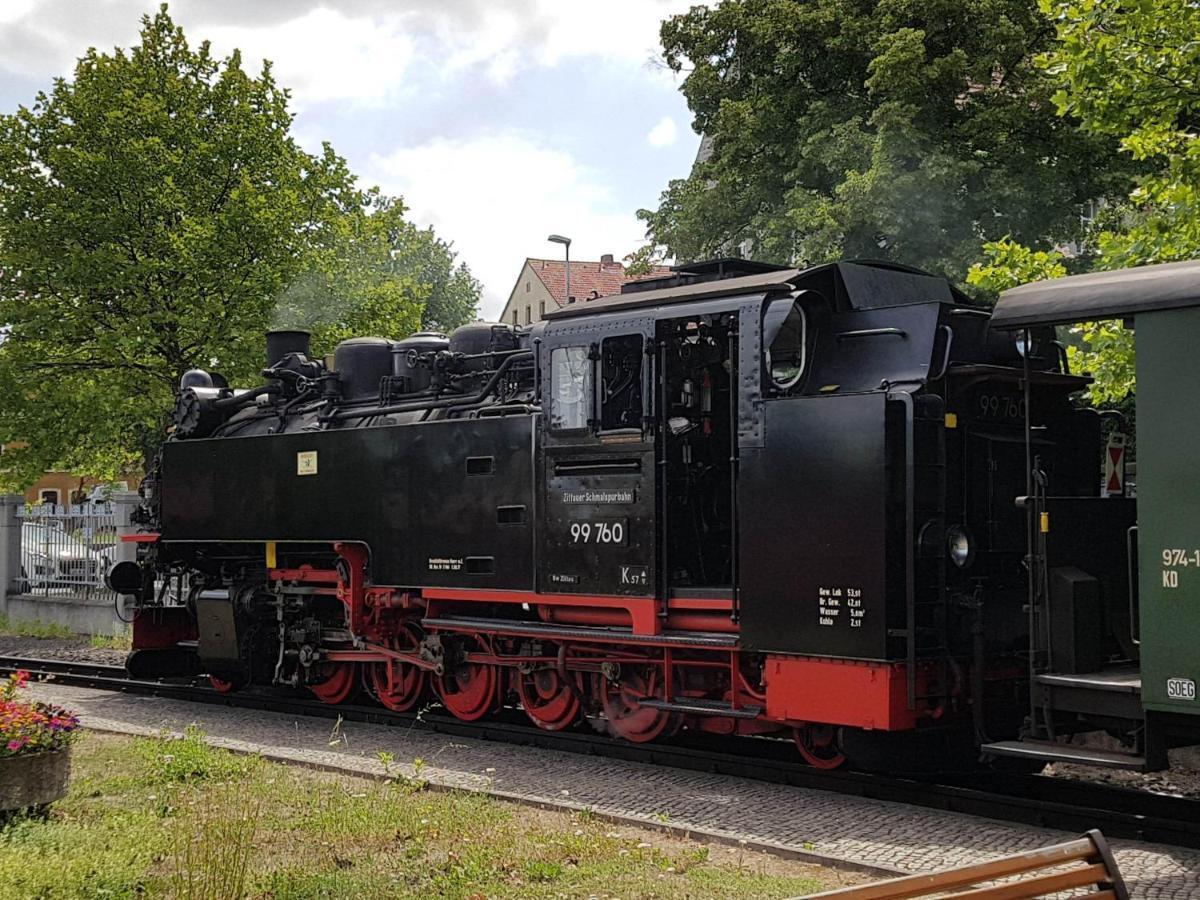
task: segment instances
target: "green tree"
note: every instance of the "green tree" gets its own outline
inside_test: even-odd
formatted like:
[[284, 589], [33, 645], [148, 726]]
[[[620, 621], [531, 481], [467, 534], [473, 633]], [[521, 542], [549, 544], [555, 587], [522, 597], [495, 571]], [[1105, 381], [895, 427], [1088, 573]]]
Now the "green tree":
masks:
[[447, 331], [475, 319], [482, 287], [464, 264], [455, 262], [456, 253], [430, 229], [420, 229], [405, 218], [403, 204], [373, 188], [354, 198], [355, 203], [365, 202], [370, 214], [364, 216], [351, 208], [316, 235], [307, 255], [307, 267], [283, 290], [273, 316], [274, 325], [303, 327], [312, 331], [315, 354], [331, 351], [336, 342], [353, 335], [405, 336], [419, 329]]
[[[316, 155], [305, 153], [291, 137], [288, 92], [276, 83], [268, 63], [256, 77], [244, 72], [238, 52], [219, 60], [205, 43], [191, 47], [164, 8], [144, 18], [138, 46], [105, 54], [91, 49], [79, 60], [71, 79], [59, 78], [29, 106], [0, 117], [0, 321], [11, 328], [0, 350], [0, 443], [7, 444], [0, 480], [19, 487], [50, 467], [110, 478], [137, 467], [146, 448], [157, 442], [180, 375], [195, 364], [218, 370], [237, 382], [255, 381], [262, 362], [262, 333], [297, 307], [320, 308], [317, 349], [354, 330], [400, 335], [419, 327], [425, 303], [441, 288], [428, 278], [430, 260], [410, 262], [404, 255], [417, 240], [400, 201], [360, 187], [342, 159], [327, 145]], [[461, 266], [456, 287], [477, 293], [478, 287]], [[439, 244], [447, 270], [454, 267], [449, 249]]]
[[682, 89], [694, 114], [694, 128], [706, 136], [705, 150], [689, 178], [671, 182], [656, 211], [640, 211], [652, 241], [681, 260], [740, 252], [748, 241], [755, 257], [781, 262], [814, 263], [847, 256], [895, 259], [961, 279], [978, 256], [980, 242], [1009, 236], [1023, 243], [1046, 244], [1075, 236], [1080, 202], [1128, 190], [1128, 174], [1108, 136], [1087, 134], [1053, 113], [1053, 84], [1033, 61], [1054, 39], [1054, 27], [1031, 0], [726, 0], [713, 8], [696, 7], [663, 23], [665, 62], [677, 72], [688, 71]]
[[[1200, 18], [1192, 0], [1081, 0], [1042, 0], [1042, 9], [1055, 22], [1057, 42], [1039, 61], [1058, 86], [1053, 98], [1060, 115], [1076, 117], [1087, 132], [1117, 138], [1122, 151], [1144, 168], [1127, 201], [1102, 219], [1088, 239], [1092, 251], [1086, 262], [1100, 270], [1200, 257], [1200, 83]], [[1082, 343], [1073, 350], [1073, 363], [1096, 378], [1091, 394], [1095, 402], [1111, 403], [1123, 400], [1134, 388], [1134, 337], [1117, 322], [1089, 323], [1075, 329]], [[1019, 252], [985, 247], [990, 262], [972, 272], [972, 278], [999, 278], [998, 270], [1010, 269], [1009, 280], [1037, 280], [1018, 266]], [[1054, 277], [1063, 273], [1044, 272], [1041, 277]]]
[[421, 324], [422, 329], [446, 332], [477, 319], [482, 286], [465, 265], [456, 261], [456, 253], [450, 244], [438, 238], [431, 228], [421, 229], [408, 225], [398, 236], [394, 257], [398, 270], [415, 274], [421, 284], [429, 286], [429, 294], [425, 303]]

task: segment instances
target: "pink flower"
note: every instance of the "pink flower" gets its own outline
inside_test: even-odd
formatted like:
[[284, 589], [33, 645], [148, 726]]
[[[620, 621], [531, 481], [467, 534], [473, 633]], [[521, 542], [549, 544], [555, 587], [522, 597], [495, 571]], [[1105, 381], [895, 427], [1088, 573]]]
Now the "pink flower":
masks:
[[23, 745], [23, 741], [14, 739], [9, 741], [7, 745], [7, 749], [11, 751], [15, 751], [21, 749]]

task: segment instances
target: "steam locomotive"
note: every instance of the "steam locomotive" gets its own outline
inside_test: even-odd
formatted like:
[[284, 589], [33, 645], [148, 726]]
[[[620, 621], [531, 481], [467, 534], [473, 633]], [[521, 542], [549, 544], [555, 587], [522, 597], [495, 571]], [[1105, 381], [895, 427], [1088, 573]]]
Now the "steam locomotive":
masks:
[[[976, 305], [944, 279], [894, 264], [854, 261], [797, 269], [723, 259], [626, 285], [620, 294], [565, 306], [528, 328], [479, 323], [395, 341], [366, 336], [341, 342], [329, 360], [313, 359], [304, 331], [270, 332], [261, 387], [234, 389], [218, 373], [192, 370], [183, 377], [168, 437], [144, 483], [137, 561], [118, 564], [110, 580], [137, 608], [129, 670], [137, 675], [206, 675], [222, 690], [255, 684], [294, 685], [329, 703], [344, 703], [361, 690], [398, 712], [436, 701], [464, 721], [516, 706], [542, 729], [564, 729], [586, 721], [630, 742], [652, 741], [685, 729], [723, 734], [793, 737], [804, 759], [818, 768], [976, 755], [981, 743], [1018, 734], [1030, 715], [1030, 653], [1045, 624], [1030, 612], [1033, 561], [1048, 543], [1069, 552], [1080, 583], [1100, 585], [1094, 597], [1076, 585], [1086, 640], [1072, 620], [1054, 632], [1076, 652], [1105, 661], [1131, 658], [1125, 533], [1135, 517], [1131, 498], [1099, 496], [1103, 417], [1071, 400], [1090, 380], [1071, 372], [1052, 326], [994, 331], [989, 308]], [[1053, 533], [1035, 527], [1053, 514]]]

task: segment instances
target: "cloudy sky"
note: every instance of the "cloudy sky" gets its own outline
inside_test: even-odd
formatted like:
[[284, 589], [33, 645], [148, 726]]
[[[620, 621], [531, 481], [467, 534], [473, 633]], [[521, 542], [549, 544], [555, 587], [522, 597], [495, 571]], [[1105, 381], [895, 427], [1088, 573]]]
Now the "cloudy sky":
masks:
[[[560, 248], [543, 240], [551, 231], [571, 236], [573, 258], [595, 259], [607, 251], [621, 257], [641, 244], [643, 234], [633, 212], [653, 205], [670, 178], [686, 176], [698, 144], [675, 76], [660, 65], [658, 26], [664, 16], [687, 9], [692, 0], [191, 0], [173, 0], [170, 11], [194, 43], [207, 37], [222, 54], [238, 46], [253, 69], [264, 56], [275, 62], [277, 79], [293, 89], [296, 137], [311, 150], [328, 139], [364, 181], [404, 197], [416, 222], [431, 225], [454, 245], [485, 286], [483, 315], [496, 317], [526, 256], [557, 256]], [[57, 75], [69, 75], [75, 59], [88, 47], [128, 46], [135, 41], [141, 14], [156, 8], [159, 0], [0, 0], [0, 109], [7, 111], [29, 101]]]

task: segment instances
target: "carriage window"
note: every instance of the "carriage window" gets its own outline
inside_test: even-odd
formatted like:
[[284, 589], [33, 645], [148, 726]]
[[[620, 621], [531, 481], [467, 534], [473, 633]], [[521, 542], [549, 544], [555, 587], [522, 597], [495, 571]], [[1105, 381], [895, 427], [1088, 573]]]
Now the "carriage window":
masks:
[[556, 430], [574, 430], [588, 427], [593, 393], [593, 367], [587, 347], [567, 347], [553, 350], [551, 356], [552, 392], [550, 410], [550, 426]]
[[603, 339], [601, 347], [601, 430], [641, 428], [643, 411], [642, 388], [643, 340], [641, 335], [626, 335]]
[[[777, 301], [768, 312], [763, 330], [777, 328], [773, 336], [768, 331], [764, 336], [768, 342], [767, 367], [773, 387], [779, 390], [788, 390], [795, 386], [804, 374], [806, 362], [807, 318], [801, 304], [789, 300]], [[775, 307], [782, 303], [787, 303], [786, 315]]]

